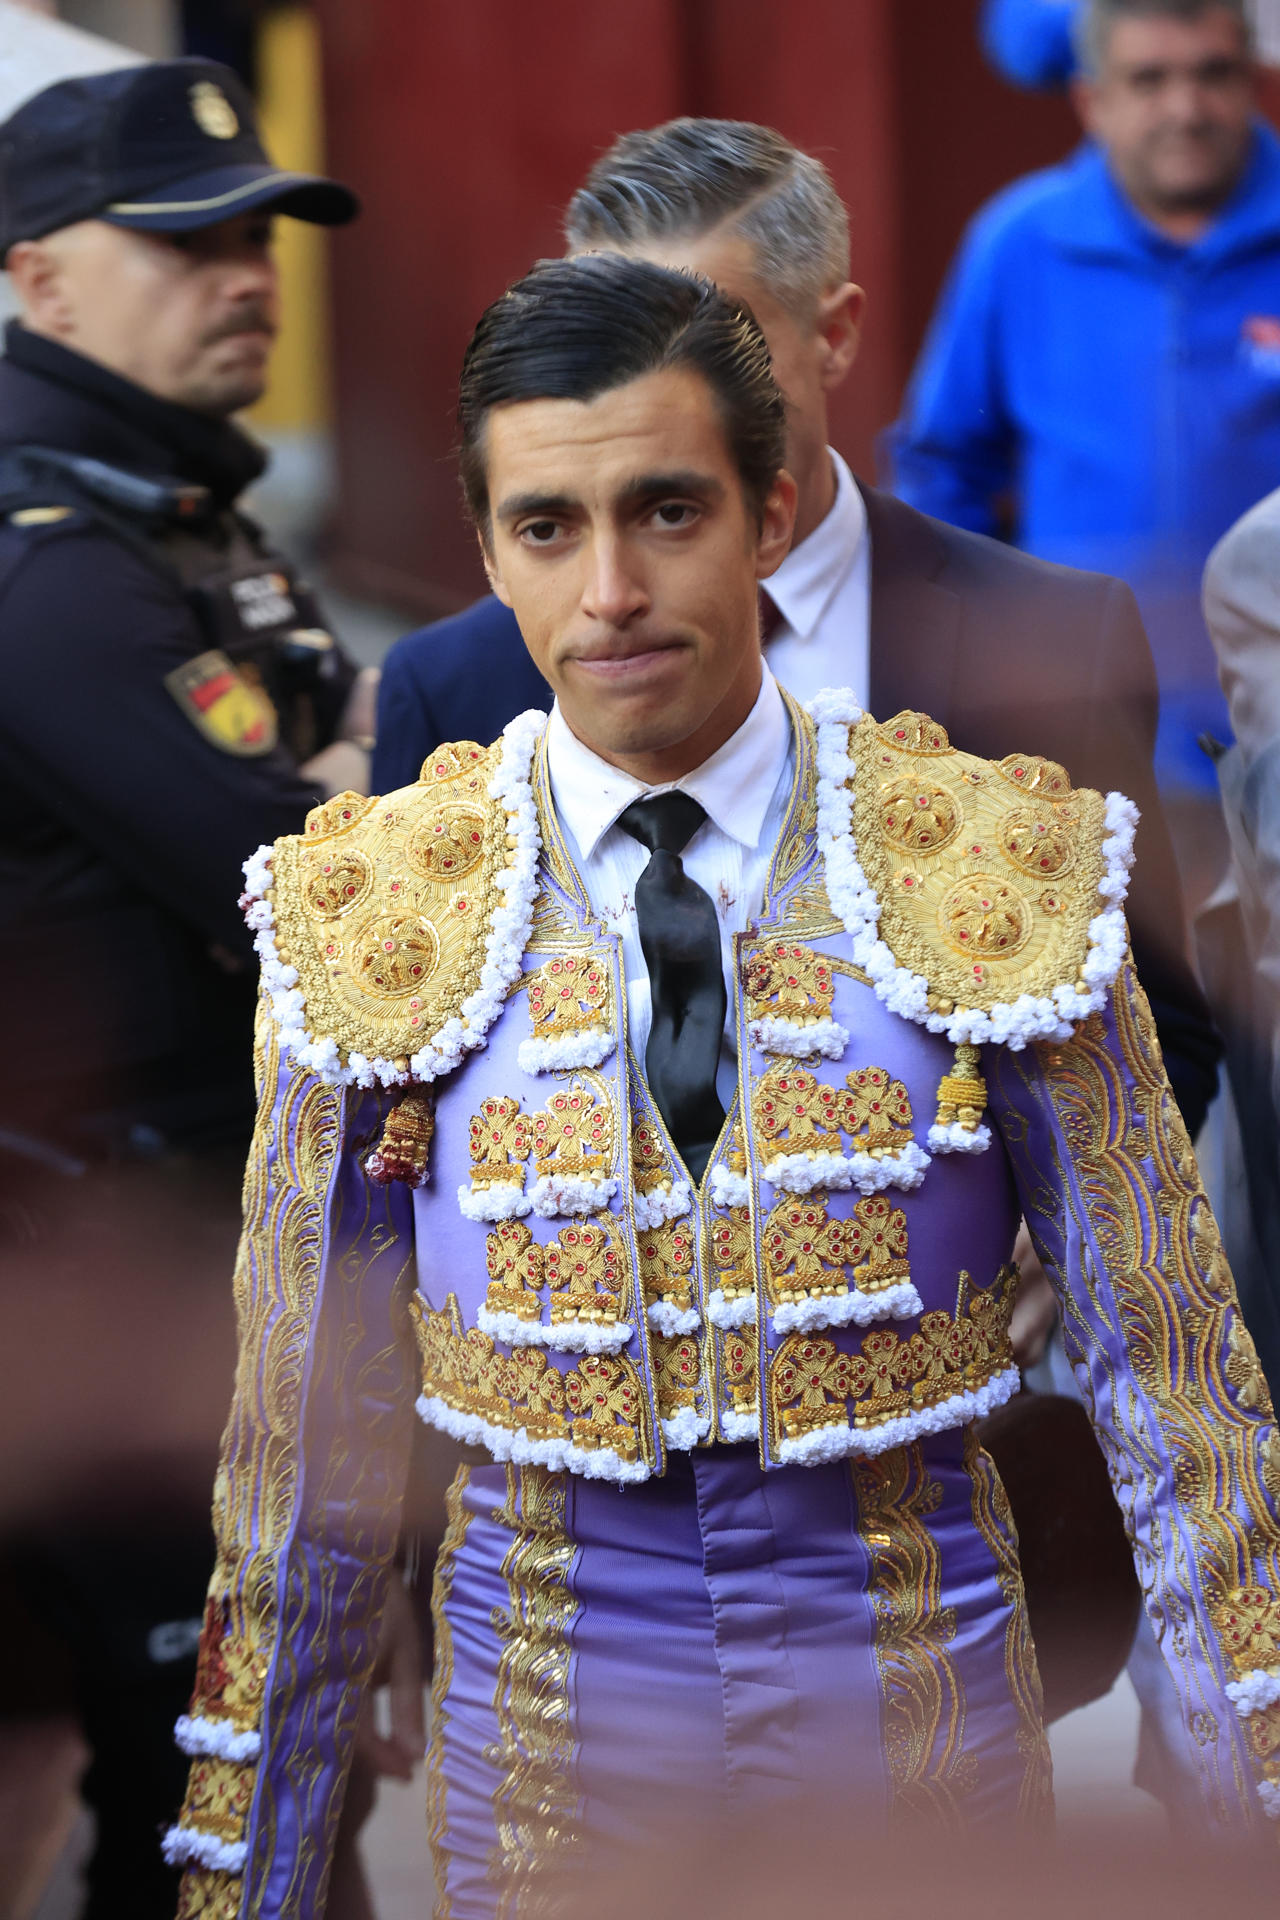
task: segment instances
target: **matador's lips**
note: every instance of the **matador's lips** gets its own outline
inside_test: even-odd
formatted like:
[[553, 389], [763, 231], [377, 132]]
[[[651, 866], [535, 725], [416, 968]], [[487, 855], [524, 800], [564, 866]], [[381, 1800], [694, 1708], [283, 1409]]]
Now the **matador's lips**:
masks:
[[637, 635], [621, 640], [589, 646], [570, 657], [571, 663], [598, 678], [609, 680], [621, 680], [639, 676], [662, 662], [669, 656], [685, 648], [686, 642], [675, 636]]

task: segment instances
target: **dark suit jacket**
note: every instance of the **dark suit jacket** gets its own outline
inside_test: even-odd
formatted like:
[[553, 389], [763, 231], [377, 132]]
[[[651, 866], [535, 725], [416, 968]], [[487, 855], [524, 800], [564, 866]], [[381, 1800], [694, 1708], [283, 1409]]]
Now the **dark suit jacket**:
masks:
[[[1185, 955], [1180, 883], [1151, 768], [1157, 715], [1157, 678], [1132, 592], [1118, 580], [1044, 563], [990, 539], [932, 520], [886, 494], [864, 488], [871, 544], [870, 709], [884, 720], [907, 708], [922, 711], [944, 726], [957, 747], [995, 760], [1013, 752], [1042, 754], [1063, 764], [1077, 785], [1126, 792], [1143, 814], [1128, 908], [1136, 963], [1152, 1005], [1174, 1091], [1193, 1135], [1215, 1088], [1219, 1044]], [[428, 751], [444, 740], [471, 739], [487, 745], [516, 712], [552, 704], [550, 691], [530, 660], [512, 614], [494, 598], [399, 640], [384, 663], [372, 784], [379, 793], [413, 782]]]

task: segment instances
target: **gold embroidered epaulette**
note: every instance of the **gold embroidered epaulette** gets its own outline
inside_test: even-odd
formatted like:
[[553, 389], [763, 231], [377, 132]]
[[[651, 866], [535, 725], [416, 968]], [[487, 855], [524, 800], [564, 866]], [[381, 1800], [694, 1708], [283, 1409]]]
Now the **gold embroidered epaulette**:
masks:
[[521, 715], [491, 749], [467, 741], [437, 748], [425, 763], [418, 783], [377, 799], [342, 793], [311, 811], [303, 834], [283, 838], [246, 861], [246, 918], [252, 927], [283, 1050], [328, 1083], [389, 1084], [433, 1080], [482, 1042], [520, 970], [535, 893], [539, 837], [528, 772], [545, 715]]
[[961, 1043], [1003, 1042], [1017, 1047], [1037, 1038], [1067, 1038], [1074, 1023], [1102, 1007], [1128, 944], [1122, 909], [1138, 810], [1121, 795], [1074, 788], [1062, 766], [1034, 755], [1011, 755], [992, 763], [952, 747], [945, 730], [920, 713], [905, 712], [882, 724], [861, 712], [847, 695], [823, 695], [814, 705], [819, 745], [819, 824], [832, 906], [854, 937], [855, 955], [889, 1008]]

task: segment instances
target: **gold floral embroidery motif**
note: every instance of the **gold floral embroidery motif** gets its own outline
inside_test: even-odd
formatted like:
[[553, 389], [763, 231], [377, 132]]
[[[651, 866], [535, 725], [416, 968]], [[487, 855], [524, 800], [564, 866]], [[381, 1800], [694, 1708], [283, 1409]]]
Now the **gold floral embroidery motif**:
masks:
[[579, 1846], [579, 1799], [573, 1773], [575, 1746], [569, 1686], [571, 1652], [568, 1629], [579, 1605], [568, 1584], [576, 1550], [565, 1530], [565, 1476], [533, 1466], [507, 1467], [508, 1500], [494, 1518], [514, 1528], [512, 1543], [501, 1565], [509, 1596], [507, 1611], [495, 1610], [492, 1622], [502, 1642], [494, 1703], [500, 1737], [491, 1757], [503, 1776], [492, 1797], [499, 1845], [490, 1860], [490, 1875], [497, 1883], [499, 1920], [529, 1920], [557, 1909], [547, 1877], [556, 1864], [575, 1854]]
[[680, 1312], [690, 1311], [692, 1304], [692, 1282], [694, 1251], [693, 1233], [688, 1221], [679, 1221], [638, 1232], [637, 1239], [643, 1295], [646, 1305], [661, 1302]]
[[769, 1297], [773, 1305], [845, 1293], [850, 1279], [863, 1292], [876, 1292], [909, 1279], [908, 1243], [905, 1213], [881, 1195], [866, 1196], [856, 1203], [848, 1219], [830, 1219], [827, 1214], [828, 1196], [820, 1192], [797, 1198], [788, 1198], [774, 1207], [767, 1222], [762, 1244]]
[[647, 1121], [636, 1122], [632, 1130], [632, 1155], [634, 1184], [637, 1191], [646, 1196], [672, 1188], [674, 1172], [658, 1129]]
[[718, 1287], [729, 1302], [755, 1293], [752, 1253], [752, 1239], [749, 1210], [744, 1207], [720, 1210], [715, 1216], [711, 1231], [711, 1252]]
[[942, 1557], [927, 1520], [941, 1506], [942, 1486], [929, 1475], [921, 1448], [912, 1444], [855, 1462], [851, 1470], [859, 1509], [860, 1531], [871, 1558], [870, 1588], [876, 1623], [875, 1648], [883, 1701], [883, 1742], [892, 1788], [891, 1816], [896, 1824], [925, 1819], [951, 1829], [958, 1825], [958, 1799], [973, 1785], [973, 1762], [964, 1749], [965, 1702], [958, 1672], [949, 1650], [956, 1634], [955, 1609], [942, 1606]]
[[884, 1068], [867, 1065], [846, 1075], [846, 1098], [841, 1110], [841, 1126], [858, 1148], [874, 1157], [902, 1148], [910, 1142], [913, 1116], [910, 1100], [903, 1082], [892, 1078]]
[[448, 1893], [448, 1861], [445, 1845], [447, 1826], [447, 1787], [444, 1764], [445, 1734], [449, 1719], [446, 1703], [454, 1672], [453, 1635], [447, 1612], [458, 1558], [472, 1517], [464, 1502], [472, 1469], [463, 1463], [446, 1493], [446, 1529], [436, 1560], [432, 1586], [431, 1608], [433, 1623], [434, 1657], [431, 1691], [431, 1739], [427, 1754], [426, 1779], [428, 1841], [432, 1856], [436, 1894], [436, 1920], [451, 1920], [451, 1904]]
[[551, 1291], [551, 1322], [570, 1320], [616, 1323], [625, 1279], [623, 1251], [612, 1217], [605, 1213], [588, 1222], [578, 1221], [560, 1230], [556, 1241], [545, 1248], [545, 1268]]
[[872, 1195], [857, 1201], [846, 1224], [847, 1236], [846, 1259], [856, 1286], [862, 1291], [873, 1293], [909, 1279], [907, 1228], [905, 1214], [882, 1195]]
[[456, 1296], [450, 1295], [445, 1309], [433, 1311], [416, 1295], [410, 1302], [422, 1358], [424, 1391], [460, 1413], [475, 1415], [511, 1433], [523, 1429], [533, 1438], [564, 1438], [583, 1448], [612, 1447], [624, 1460], [651, 1459], [644, 1432], [645, 1402], [643, 1387], [633, 1365], [625, 1355], [589, 1355], [563, 1374], [539, 1347], [517, 1347], [509, 1354], [499, 1354], [492, 1339], [474, 1327], [463, 1334]]
[[740, 1331], [725, 1333], [720, 1340], [721, 1373], [735, 1413], [746, 1417], [758, 1413], [758, 1370], [755, 1328], [747, 1328]]
[[556, 1038], [610, 1025], [610, 985], [608, 968], [597, 959], [584, 955], [559, 955], [528, 976], [527, 989], [532, 1031], [535, 1039]]
[[1014, 1523], [1006, 1492], [992, 1461], [982, 1447], [976, 1427], [970, 1425], [964, 1433], [964, 1462], [971, 1481], [971, 1508], [974, 1524], [992, 1553], [1000, 1593], [1006, 1607], [1005, 1658], [1006, 1679], [1018, 1721], [1016, 1744], [1024, 1766], [1018, 1801], [1019, 1818], [1036, 1823], [1051, 1820], [1053, 1808], [1052, 1761], [1043, 1715], [1043, 1695], [1028, 1619]]
[[795, 1333], [782, 1342], [771, 1361], [768, 1386], [774, 1429], [791, 1439], [827, 1426], [849, 1425], [859, 1429], [872, 1428], [900, 1415], [937, 1405], [957, 1394], [979, 1388], [1013, 1363], [1007, 1330], [1018, 1269], [1004, 1266], [990, 1289], [974, 1289], [968, 1273], [961, 1273], [956, 1316], [937, 1310], [923, 1315], [916, 1332], [906, 1337], [881, 1326], [860, 1333], [854, 1351], [840, 1351], [831, 1339]]
[[662, 1418], [669, 1419], [682, 1409], [697, 1408], [701, 1375], [701, 1360], [699, 1342], [695, 1336], [666, 1337], [653, 1335], [652, 1346], [659, 1413]]
[[494, 1096], [482, 1102], [479, 1112], [470, 1120], [469, 1148], [472, 1165], [470, 1176], [472, 1191], [480, 1191], [495, 1185], [510, 1185], [523, 1189], [525, 1174], [524, 1163], [533, 1147], [532, 1119], [522, 1112], [519, 1100], [511, 1096]]
[[1265, 1588], [1235, 1588], [1214, 1611], [1214, 1623], [1229, 1659], [1238, 1676], [1257, 1669], [1268, 1670], [1280, 1666], [1280, 1600]]
[[902, 853], [939, 852], [953, 840], [963, 825], [963, 810], [957, 797], [946, 788], [926, 780], [900, 780], [881, 788], [881, 820], [885, 841]]
[[925, 714], [912, 710], [905, 710], [879, 726], [876, 730], [881, 740], [896, 752], [933, 757], [951, 752], [949, 737], [945, 729]]
[[477, 808], [445, 806], [434, 810], [412, 828], [405, 842], [405, 856], [413, 870], [427, 879], [455, 884], [474, 870], [483, 858], [486, 814]]
[[805, 1027], [830, 1018], [834, 992], [834, 973], [826, 957], [797, 942], [775, 941], [752, 951], [744, 960], [744, 978], [752, 1019], [771, 1015]]
[[540, 1293], [545, 1281], [543, 1248], [535, 1241], [529, 1228], [520, 1220], [500, 1222], [486, 1237], [486, 1266], [490, 1279], [485, 1304], [491, 1312], [515, 1314], [518, 1319], [533, 1322], [541, 1317]]
[[877, 1158], [906, 1146], [912, 1141], [912, 1109], [905, 1085], [878, 1066], [867, 1066], [847, 1074], [843, 1088], [820, 1081], [809, 1069], [784, 1060], [773, 1063], [759, 1081], [752, 1094], [752, 1122], [760, 1159], [767, 1160], [780, 1151], [790, 1154], [840, 1152], [842, 1135], [848, 1136], [856, 1149]]
[[576, 1076], [574, 1081], [548, 1098], [545, 1108], [532, 1116], [534, 1152], [539, 1175], [554, 1173], [573, 1176], [598, 1173], [607, 1169], [612, 1159], [613, 1139], [612, 1111], [608, 1101], [598, 1102], [592, 1088]]
[[772, 1209], [761, 1241], [768, 1296], [774, 1305], [823, 1296], [839, 1295], [847, 1292], [847, 1277], [844, 1270], [848, 1232], [846, 1221], [828, 1219], [826, 1194], [816, 1193], [798, 1198], [787, 1198]]
[[234, 1843], [243, 1839], [256, 1780], [256, 1769], [252, 1766], [214, 1758], [201, 1758], [194, 1761], [189, 1772], [187, 1791], [180, 1818], [181, 1826], [212, 1834], [223, 1843]]

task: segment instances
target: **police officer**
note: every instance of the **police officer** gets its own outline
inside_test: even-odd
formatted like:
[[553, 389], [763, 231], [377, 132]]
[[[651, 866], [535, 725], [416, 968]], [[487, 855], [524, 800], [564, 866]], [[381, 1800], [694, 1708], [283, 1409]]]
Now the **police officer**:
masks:
[[[0, 1158], [0, 1238], [14, 1284], [28, 1283], [61, 1319], [59, 1381], [48, 1381], [52, 1419], [74, 1423], [92, 1387], [114, 1428], [129, 1427], [130, 1461], [116, 1460], [116, 1432], [85, 1432], [80, 1492], [43, 1512], [27, 1559], [28, 1589], [71, 1644], [94, 1761], [86, 1790], [99, 1815], [91, 1914], [171, 1914], [177, 1882], [160, 1863], [155, 1834], [180, 1797], [185, 1769], [171, 1730], [187, 1694], [209, 1560], [205, 1476], [231, 1360], [225, 1285], [236, 1219], [234, 1166], [252, 1111], [245, 1056], [254, 998], [254, 963], [237, 906], [241, 861], [261, 843], [300, 828], [308, 807], [366, 781], [373, 689], [334, 644], [305, 585], [236, 504], [266, 461], [231, 417], [262, 395], [278, 313], [272, 216], [339, 225], [358, 211], [345, 186], [275, 168], [258, 139], [251, 100], [231, 70], [183, 59], [70, 80], [44, 89], [0, 127], [0, 245], [19, 305], [0, 362]], [[177, 1427], [135, 1416], [132, 1403], [159, 1403], [170, 1366], [168, 1334], [200, 1316], [209, 1392], [198, 1369], [182, 1381]]]

